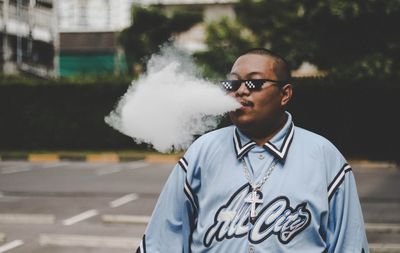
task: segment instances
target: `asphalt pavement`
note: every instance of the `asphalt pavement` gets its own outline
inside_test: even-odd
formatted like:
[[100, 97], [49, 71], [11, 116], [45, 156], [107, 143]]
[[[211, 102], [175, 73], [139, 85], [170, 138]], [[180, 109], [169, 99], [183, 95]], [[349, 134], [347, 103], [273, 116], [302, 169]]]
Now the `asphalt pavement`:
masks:
[[[94, 252], [98, 253], [109, 252], [118, 253], [133, 252], [141, 238], [160, 191], [174, 164], [170, 162], [156, 163], [145, 161], [139, 161], [112, 163], [98, 162], [94, 163], [61, 161], [52, 162], [3, 161], [0, 164], [0, 252], [21, 253], [85, 253]], [[363, 210], [371, 252], [400, 252], [400, 186], [400, 169], [392, 164], [384, 163], [356, 162], [353, 166]]]

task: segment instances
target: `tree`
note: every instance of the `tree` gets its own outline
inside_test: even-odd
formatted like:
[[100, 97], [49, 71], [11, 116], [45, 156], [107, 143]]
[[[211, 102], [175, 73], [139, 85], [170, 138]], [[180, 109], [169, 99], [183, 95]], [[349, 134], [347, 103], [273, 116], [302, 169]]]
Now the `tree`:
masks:
[[119, 40], [124, 49], [128, 65], [132, 71], [132, 65], [140, 66], [140, 68], [144, 68], [143, 61], [145, 58], [158, 51], [160, 46], [171, 41], [171, 39], [174, 35], [187, 30], [196, 23], [202, 21], [202, 15], [200, 12], [186, 11], [184, 10], [168, 13], [160, 7], [154, 6], [146, 7], [134, 6], [132, 10], [132, 25], [121, 32]]
[[227, 74], [232, 63], [240, 52], [244, 49], [256, 46], [256, 38], [251, 32], [242, 25], [234, 20], [225, 17], [220, 20], [209, 23], [206, 28], [206, 43], [208, 48], [207, 51], [199, 52], [194, 55], [197, 59], [203, 68], [204, 75], [213, 78], [221, 78], [226, 74]]
[[[311, 62], [332, 75], [338, 75], [349, 78], [377, 77], [375, 78], [400, 77], [400, 35], [397, 26], [400, 22], [400, 2], [396, 0], [379, 1], [373, 0], [301, 0], [297, 1], [285, 0], [240, 0], [235, 9], [238, 22], [249, 30], [257, 40], [250, 39], [258, 46], [269, 48], [285, 56], [292, 63], [294, 68], [298, 67], [303, 61]], [[244, 45], [232, 41], [231, 47], [240, 48]], [[226, 26], [227, 34], [235, 31]], [[215, 50], [211, 45], [210, 50]]]

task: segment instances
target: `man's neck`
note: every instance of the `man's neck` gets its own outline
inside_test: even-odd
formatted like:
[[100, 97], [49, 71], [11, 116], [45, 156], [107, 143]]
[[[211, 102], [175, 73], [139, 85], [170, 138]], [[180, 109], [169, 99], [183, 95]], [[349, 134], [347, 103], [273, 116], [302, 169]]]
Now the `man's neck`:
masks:
[[266, 126], [261, 126], [251, 127], [244, 129], [240, 129], [245, 135], [255, 142], [258, 146], [262, 146], [270, 140], [284, 127], [287, 120], [287, 115], [284, 113], [276, 122], [275, 124]]

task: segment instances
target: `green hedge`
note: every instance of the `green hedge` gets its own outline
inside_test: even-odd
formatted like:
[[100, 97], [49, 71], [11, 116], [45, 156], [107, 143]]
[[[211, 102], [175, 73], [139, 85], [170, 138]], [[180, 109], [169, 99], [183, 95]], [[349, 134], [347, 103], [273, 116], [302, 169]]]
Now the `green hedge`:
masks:
[[332, 141], [347, 156], [374, 159], [389, 159], [399, 161], [400, 151], [398, 144], [400, 140], [400, 122], [398, 118], [400, 106], [399, 96], [400, 92], [400, 82], [393, 80], [363, 80], [343, 81], [325, 78], [327, 79], [300, 79], [295, 83], [294, 97], [290, 109], [294, 117], [295, 124], [320, 134]]
[[1, 116], [0, 133], [0, 149], [5, 150], [59, 149], [94, 149], [140, 148], [141, 146], [133, 145], [131, 140], [114, 130], [104, 123], [104, 118], [113, 108], [118, 100], [125, 92], [128, 86], [127, 84], [112, 85], [107, 84], [87, 85], [82, 86], [67, 84], [50, 85], [50, 84], [32, 86], [22, 85], [0, 85], [0, 112]]
[[[0, 150], [89, 149], [97, 150], [106, 149], [141, 149], [147, 146], [134, 144], [131, 139], [117, 132], [104, 123], [104, 116], [110, 112], [128, 87], [128, 82], [118, 82], [113, 84], [106, 82], [93, 85], [75, 85], [68, 83], [56, 83], [47, 82], [40, 85], [32, 85], [4, 84], [0, 85]], [[296, 80], [294, 97], [289, 109], [294, 117], [295, 124], [325, 136], [338, 146], [346, 156], [375, 159], [391, 159], [398, 160], [400, 148], [398, 147], [400, 126], [398, 118], [400, 84], [395, 81], [379, 81], [369, 80], [343, 81], [327, 79], [304, 79]]]

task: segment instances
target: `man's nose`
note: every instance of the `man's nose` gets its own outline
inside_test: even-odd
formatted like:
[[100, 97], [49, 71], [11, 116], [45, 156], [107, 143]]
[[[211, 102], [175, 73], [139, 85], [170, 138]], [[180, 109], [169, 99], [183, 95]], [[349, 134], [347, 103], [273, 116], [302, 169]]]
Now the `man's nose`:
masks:
[[248, 88], [247, 87], [243, 81], [236, 92], [237, 95], [246, 95], [250, 94], [250, 92]]

